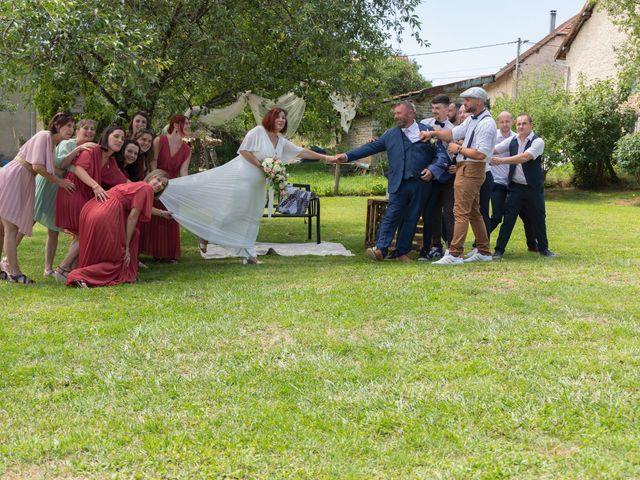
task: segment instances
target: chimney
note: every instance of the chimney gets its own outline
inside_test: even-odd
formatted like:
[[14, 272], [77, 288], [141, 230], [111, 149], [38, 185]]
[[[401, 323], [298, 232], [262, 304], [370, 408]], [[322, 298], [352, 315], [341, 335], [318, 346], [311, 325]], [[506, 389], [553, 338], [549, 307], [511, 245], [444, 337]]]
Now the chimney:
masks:
[[550, 33], [554, 32], [556, 28], [556, 17], [557, 11], [555, 10], [551, 10], [550, 13]]

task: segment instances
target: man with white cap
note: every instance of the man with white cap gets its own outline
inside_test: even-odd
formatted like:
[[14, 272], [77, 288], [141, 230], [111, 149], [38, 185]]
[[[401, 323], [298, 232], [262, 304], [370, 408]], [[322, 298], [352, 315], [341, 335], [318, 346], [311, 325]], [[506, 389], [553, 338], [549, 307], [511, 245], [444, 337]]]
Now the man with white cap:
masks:
[[[449, 130], [425, 131], [420, 134], [424, 142], [434, 137], [449, 143], [448, 150], [450, 154], [454, 154], [457, 166], [454, 188], [454, 231], [449, 253], [435, 264], [460, 264], [464, 262], [491, 261], [492, 257], [485, 223], [479, 208], [480, 189], [485, 179], [485, 169], [492, 156], [496, 141], [496, 126], [487, 107], [489, 94], [481, 87], [471, 87], [460, 95], [464, 100], [465, 110], [472, 114], [463, 123]], [[470, 223], [476, 240], [478, 252], [463, 261], [464, 244]], [[454, 142], [464, 138], [462, 146]]]

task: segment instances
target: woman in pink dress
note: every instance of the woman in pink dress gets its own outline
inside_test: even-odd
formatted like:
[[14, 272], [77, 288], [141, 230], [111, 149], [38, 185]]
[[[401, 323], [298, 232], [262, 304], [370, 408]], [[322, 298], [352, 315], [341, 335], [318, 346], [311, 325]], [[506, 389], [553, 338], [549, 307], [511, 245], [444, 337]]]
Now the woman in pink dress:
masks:
[[73, 172], [68, 172], [65, 177], [75, 185], [76, 189], [70, 193], [59, 188], [56, 199], [56, 222], [59, 227], [74, 236], [67, 255], [54, 273], [56, 280], [61, 283], [66, 282], [66, 276], [78, 258], [79, 252], [78, 236], [80, 213], [85, 203], [94, 197], [99, 201], [106, 201], [109, 196], [105, 190], [121, 183], [127, 183], [127, 179], [118, 167], [114, 156], [123, 146], [125, 134], [123, 128], [114, 124], [105, 129], [97, 146], [89, 150], [83, 152], [73, 160]]
[[0, 218], [2, 225], [4, 250], [7, 256], [6, 272], [0, 270], [0, 279], [18, 283], [27, 284], [35, 282], [21, 272], [18, 261], [17, 250], [18, 238], [20, 234], [31, 236], [34, 221], [35, 181], [36, 175], [41, 175], [48, 181], [59, 185], [61, 191], [73, 191], [76, 187], [70, 181], [56, 177], [54, 173], [54, 148], [60, 141], [70, 139], [74, 132], [74, 121], [70, 113], [57, 113], [50, 122], [47, 130], [40, 131], [22, 146], [14, 160], [0, 170]]
[[[190, 123], [188, 118], [183, 115], [174, 115], [170, 120], [167, 135], [161, 135], [155, 138], [153, 146], [154, 159], [151, 163], [151, 170], [158, 168], [167, 172], [169, 179], [187, 176], [191, 155], [191, 148], [182, 140], [189, 132]], [[168, 261], [175, 264], [180, 255], [180, 226], [174, 219], [154, 216], [151, 221], [143, 226], [141, 235], [140, 252], [151, 256], [157, 261]], [[160, 210], [167, 210], [157, 198], [153, 206]]]
[[144, 181], [126, 183], [118, 185], [109, 190], [109, 198], [101, 203], [95, 198], [84, 204], [80, 218], [80, 248], [79, 267], [70, 272], [67, 278], [67, 285], [73, 285], [84, 288], [98, 286], [105, 286], [135, 282], [138, 274], [138, 258], [139, 222], [150, 222], [154, 195], [158, 196], [166, 187], [168, 180], [165, 172], [156, 169], [146, 177]]

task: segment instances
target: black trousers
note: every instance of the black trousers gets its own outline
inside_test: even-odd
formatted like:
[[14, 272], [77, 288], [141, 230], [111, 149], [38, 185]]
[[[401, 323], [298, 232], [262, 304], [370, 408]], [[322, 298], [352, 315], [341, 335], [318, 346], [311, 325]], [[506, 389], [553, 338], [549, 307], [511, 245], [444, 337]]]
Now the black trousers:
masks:
[[504, 253], [518, 216], [524, 207], [526, 207], [540, 252], [548, 251], [548, 243], [546, 231], [546, 216], [544, 198], [544, 189], [541, 187], [533, 187], [512, 182], [509, 184], [509, 190], [506, 201], [504, 220], [500, 230], [495, 249], [497, 252]]
[[[508, 192], [508, 187], [499, 183], [494, 183], [491, 199], [490, 234], [502, 223], [505, 212], [506, 201]], [[538, 249], [537, 243], [531, 220], [528, 213], [526, 203], [518, 214], [523, 223], [526, 238], [526, 242], [529, 249], [534, 250]]]
[[432, 246], [442, 246], [443, 237], [448, 247], [450, 245], [453, 233], [454, 221], [453, 212], [454, 196], [453, 189], [454, 177], [445, 183], [431, 182], [433, 186], [433, 191], [425, 205], [422, 215], [423, 221], [423, 248], [428, 249], [430, 241]]

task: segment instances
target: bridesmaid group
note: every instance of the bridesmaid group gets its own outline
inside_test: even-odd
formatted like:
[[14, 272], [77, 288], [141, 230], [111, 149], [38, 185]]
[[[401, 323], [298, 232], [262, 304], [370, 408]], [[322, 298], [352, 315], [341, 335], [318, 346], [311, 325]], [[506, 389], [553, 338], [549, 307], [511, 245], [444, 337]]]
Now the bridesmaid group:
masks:
[[[138, 273], [140, 252], [150, 255], [157, 261], [176, 262], [180, 255], [179, 226], [157, 198], [166, 187], [169, 179], [187, 175], [192, 150], [183, 140], [189, 133], [189, 121], [183, 114], [170, 118], [168, 134], [156, 137], [150, 128], [148, 114], [139, 110], [132, 117], [127, 130], [116, 124], [109, 125], [95, 143], [96, 121], [84, 118], [76, 124], [69, 113], [56, 113], [46, 129], [37, 133], [21, 147], [14, 160], [0, 170], [0, 256], [5, 255], [0, 264], [0, 280], [23, 284], [36, 283], [23, 273], [18, 262], [18, 249], [23, 236], [31, 236], [34, 222], [42, 224], [48, 231], [45, 249], [44, 274], [68, 285], [82, 287], [106, 286], [135, 281]], [[60, 231], [73, 236], [66, 255], [57, 268], [53, 267]]]

